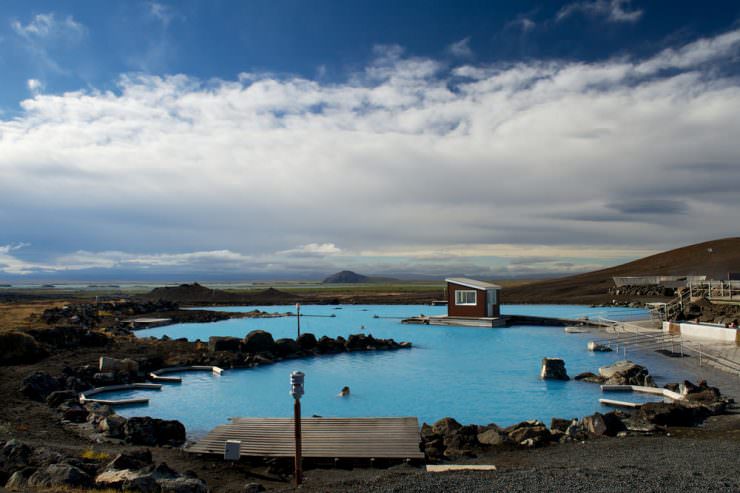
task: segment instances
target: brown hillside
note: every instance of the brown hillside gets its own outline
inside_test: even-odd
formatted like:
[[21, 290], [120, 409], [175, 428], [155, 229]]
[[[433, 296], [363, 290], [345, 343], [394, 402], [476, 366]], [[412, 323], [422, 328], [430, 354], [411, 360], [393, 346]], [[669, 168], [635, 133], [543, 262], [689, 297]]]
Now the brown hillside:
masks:
[[505, 303], [602, 303], [611, 301], [613, 296], [608, 293], [608, 289], [613, 286], [612, 276], [680, 275], [704, 275], [716, 279], [726, 279], [728, 272], [740, 272], [740, 236], [701, 243], [672, 250], [606, 269], [552, 280], [542, 281], [502, 290], [502, 298]]

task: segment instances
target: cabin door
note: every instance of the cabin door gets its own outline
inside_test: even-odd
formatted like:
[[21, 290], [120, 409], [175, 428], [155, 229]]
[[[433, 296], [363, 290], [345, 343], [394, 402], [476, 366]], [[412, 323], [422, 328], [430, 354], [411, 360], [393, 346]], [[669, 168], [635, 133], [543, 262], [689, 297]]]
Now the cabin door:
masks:
[[496, 294], [497, 294], [496, 290], [486, 290], [486, 317], [497, 317], [498, 315], [496, 308], [497, 303]]

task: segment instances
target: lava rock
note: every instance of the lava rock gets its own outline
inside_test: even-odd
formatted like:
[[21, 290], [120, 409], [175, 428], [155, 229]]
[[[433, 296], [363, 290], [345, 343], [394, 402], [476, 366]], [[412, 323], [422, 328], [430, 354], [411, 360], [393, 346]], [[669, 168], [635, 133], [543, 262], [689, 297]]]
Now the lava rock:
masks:
[[607, 431], [607, 426], [603, 417], [600, 413], [595, 413], [594, 415], [582, 417], [583, 426], [589, 434], [598, 436], [605, 435]]
[[83, 423], [87, 420], [89, 413], [82, 405], [76, 403], [69, 405], [64, 405], [60, 406], [60, 410], [62, 410], [62, 416], [64, 420], [75, 423]]
[[262, 484], [254, 482], [250, 482], [245, 485], [243, 489], [243, 493], [259, 493], [265, 491], [265, 487]]
[[557, 430], [565, 433], [569, 426], [573, 423], [574, 419], [565, 419], [553, 417], [551, 420], [551, 424], [550, 427], [551, 431]]
[[46, 399], [47, 404], [51, 407], [57, 407], [65, 401], [76, 400], [78, 394], [73, 390], [61, 390], [59, 391], [55, 391], [48, 395]]
[[312, 350], [317, 346], [318, 342], [314, 334], [310, 333], [303, 333], [298, 337], [297, 342], [299, 346], [302, 350]]
[[432, 426], [432, 431], [437, 434], [444, 436], [450, 435], [459, 430], [463, 426], [453, 418], [449, 417], [445, 417], [435, 422]]
[[613, 411], [602, 415], [602, 417], [607, 429], [605, 434], [608, 436], [617, 436], [621, 432], [626, 431], [626, 427], [623, 421], [628, 415], [618, 411]]
[[496, 446], [506, 443], [508, 437], [499, 427], [494, 424], [490, 424], [480, 429], [477, 435], [477, 440], [481, 445]]
[[210, 336], [208, 342], [208, 348], [210, 352], [225, 351], [237, 352], [240, 351], [242, 340], [236, 337], [222, 336]]
[[318, 353], [323, 354], [332, 354], [341, 352], [345, 351], [345, 347], [343, 341], [339, 337], [335, 340], [327, 336], [322, 336], [317, 342], [316, 349]]
[[92, 485], [92, 478], [84, 471], [74, 466], [66, 464], [52, 464], [44, 468], [38, 470], [29, 477], [27, 483], [29, 487], [44, 488], [81, 487], [87, 487]]
[[128, 450], [116, 456], [111, 462], [107, 464], [106, 469], [111, 470], [140, 469], [153, 463], [151, 451], [147, 449], [142, 450]]
[[351, 334], [348, 339], [346, 346], [348, 350], [352, 351], [353, 350], [365, 349], [376, 346], [376, 342], [374, 338], [370, 335], [360, 334]]
[[15, 365], [32, 364], [45, 358], [50, 354], [44, 348], [40, 346], [36, 339], [30, 335], [22, 332], [11, 331], [11, 332], [0, 333], [0, 366], [7, 365]]
[[37, 372], [30, 375], [23, 380], [19, 391], [25, 396], [33, 400], [44, 402], [52, 392], [62, 390], [59, 381], [47, 373], [41, 372]]
[[33, 450], [27, 444], [23, 443], [16, 439], [10, 439], [0, 450], [0, 472], [7, 474], [9, 474], [16, 470], [30, 465], [30, 458], [33, 452]]
[[592, 383], [596, 383], [600, 384], [605, 383], [606, 379], [591, 372], [585, 372], [575, 375], [574, 380], [578, 381], [582, 381]]
[[300, 352], [301, 349], [299, 344], [294, 340], [290, 338], [280, 338], [275, 343], [275, 353], [282, 357], [294, 355]]
[[174, 479], [163, 479], [157, 481], [161, 493], [207, 493], [208, 489], [205, 483], [201, 480], [196, 478], [179, 477]]
[[705, 407], [684, 405], [679, 403], [649, 402], [640, 407], [639, 414], [644, 420], [657, 425], [666, 426], [692, 426], [702, 422], [705, 418], [711, 414]]
[[566, 380], [570, 380], [566, 370], [564, 360], [560, 358], [543, 358], [540, 375], [541, 379]]
[[242, 351], [254, 354], [264, 352], [271, 352], [274, 350], [275, 344], [274, 340], [271, 334], [262, 330], [253, 330], [244, 339], [242, 346]]
[[435, 433], [431, 426], [427, 423], [423, 423], [420, 430], [420, 434], [422, 441], [429, 441], [441, 437], [436, 433]]
[[543, 423], [537, 420], [529, 420], [514, 425], [503, 430], [507, 433], [509, 439], [513, 442], [521, 445], [525, 440], [532, 439], [534, 443], [530, 444], [524, 444], [529, 446], [542, 444], [550, 441], [551, 437], [550, 431], [548, 429]]
[[685, 380], [679, 387], [679, 392], [686, 397], [687, 400], [697, 402], [705, 402], [709, 403], [717, 401], [721, 399], [721, 394], [718, 388], [709, 386], [705, 380], [702, 380], [698, 385], [694, 385], [692, 382]]
[[587, 349], [592, 352], [611, 352], [612, 348], [606, 345], [597, 343], [594, 341], [589, 341], [587, 345]]
[[5, 484], [5, 489], [12, 491], [26, 491], [28, 488], [28, 479], [35, 473], [37, 469], [32, 467], [28, 467], [15, 471], [9, 478]]
[[607, 366], [599, 368], [599, 375], [605, 379], [605, 384], [650, 386], [654, 387], [655, 385], [647, 369], [628, 360], [623, 360]]
[[107, 437], [121, 439], [125, 438], [125, 428], [127, 421], [125, 417], [115, 414], [110, 416], [104, 417], [97, 423], [97, 430], [102, 433]]
[[135, 445], [156, 446], [166, 445], [179, 446], [186, 440], [186, 431], [184, 425], [178, 421], [174, 420], [164, 420], [147, 417], [134, 417], [127, 420], [124, 426], [124, 433], [126, 441]]

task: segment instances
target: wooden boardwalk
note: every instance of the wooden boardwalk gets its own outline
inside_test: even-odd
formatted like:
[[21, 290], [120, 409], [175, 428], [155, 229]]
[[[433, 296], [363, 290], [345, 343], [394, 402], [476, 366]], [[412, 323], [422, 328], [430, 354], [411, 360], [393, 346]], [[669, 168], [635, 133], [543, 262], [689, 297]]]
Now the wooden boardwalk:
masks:
[[[369, 458], [396, 459], [425, 459], [419, 447], [420, 437], [417, 417], [383, 418], [302, 418], [302, 453], [304, 458], [320, 458], [365, 459]], [[185, 450], [191, 453], [223, 455], [225, 440], [241, 440], [241, 457], [294, 457], [294, 424], [292, 418], [232, 418], [231, 423], [219, 426]]]

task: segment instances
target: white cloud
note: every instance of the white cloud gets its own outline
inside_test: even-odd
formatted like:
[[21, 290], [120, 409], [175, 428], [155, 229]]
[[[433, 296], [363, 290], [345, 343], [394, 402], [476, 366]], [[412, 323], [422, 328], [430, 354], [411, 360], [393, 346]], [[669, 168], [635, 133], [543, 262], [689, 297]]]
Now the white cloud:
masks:
[[11, 22], [12, 29], [19, 35], [25, 38], [46, 39], [53, 39], [64, 38], [70, 40], [77, 40], [86, 34], [86, 29], [84, 25], [74, 19], [71, 15], [59, 20], [54, 12], [35, 15], [26, 25], [17, 20]]
[[448, 46], [447, 51], [452, 55], [459, 58], [473, 58], [473, 52], [470, 46], [470, 37], [467, 37], [453, 43]]
[[342, 250], [332, 243], [309, 243], [311, 244], [302, 245], [297, 248], [277, 252], [277, 255], [282, 256], [322, 256], [335, 255], [341, 253]]
[[50, 53], [60, 49], [78, 44], [88, 34], [85, 26], [74, 19], [71, 15], [59, 19], [54, 12], [35, 15], [26, 25], [16, 19], [11, 22], [11, 27], [21, 40], [35, 61], [42, 67], [57, 73], [66, 74], [67, 70], [58, 64], [54, 57]]
[[166, 29], [174, 19], [183, 19], [182, 15], [170, 6], [155, 2], [150, 2], [147, 6], [149, 15], [161, 23]]
[[42, 90], [43, 90], [44, 85], [43, 84], [40, 80], [36, 79], [28, 79], [27, 82], [27, 86], [30, 92], [32, 93], [36, 93]]
[[[0, 229], [6, 239], [22, 238], [53, 252], [82, 250], [74, 255], [48, 254], [50, 260], [24, 267], [13, 252], [3, 253], [16, 271], [41, 267], [56, 269], [70, 265], [169, 266], [237, 265], [244, 269], [328, 270], [345, 261], [359, 265], [384, 258], [391, 270], [399, 255], [412, 263], [439, 256], [479, 267], [493, 258], [509, 258], [528, 244], [538, 257], [537, 245], [555, 245], [580, 258], [610, 259], [737, 233], [727, 221], [740, 206], [740, 142], [740, 88], [734, 75], [723, 72], [727, 61], [738, 57], [740, 29], [638, 59], [622, 58], [597, 62], [533, 61], [509, 64], [447, 66], [439, 60], [405, 56], [399, 46], [377, 47], [377, 60], [342, 82], [329, 83], [257, 73], [241, 74], [237, 80], [202, 81], [186, 76], [122, 76], [115, 91], [83, 90], [61, 94], [39, 93], [22, 102], [23, 113], [0, 121]], [[123, 252], [165, 252], [157, 254], [127, 254]]]
[[532, 30], [536, 27], [536, 23], [532, 20], [525, 17], [523, 17], [513, 22], [514, 24], [519, 26], [523, 32], [528, 32]]
[[113, 250], [107, 251], [94, 251], [80, 250], [70, 254], [60, 255], [43, 262], [24, 261], [17, 251], [29, 245], [22, 244], [0, 246], [0, 271], [7, 274], [22, 275], [41, 273], [58, 273], [97, 269], [122, 271], [163, 270], [174, 272], [192, 271], [199, 272], [240, 272], [299, 271], [304, 267], [302, 258], [311, 258], [311, 266], [319, 269], [324, 265], [328, 272], [335, 268], [328, 263], [321, 263], [321, 259], [339, 254], [341, 250], [331, 243], [303, 245], [297, 248], [263, 255], [249, 255], [227, 250], [218, 250], [171, 253], [141, 254]]
[[556, 16], [556, 21], [560, 21], [573, 15], [578, 14], [583, 14], [594, 17], [602, 17], [611, 22], [633, 23], [638, 21], [643, 15], [643, 9], [630, 9], [631, 0], [596, 0], [590, 1], [575, 2], [562, 7]]

